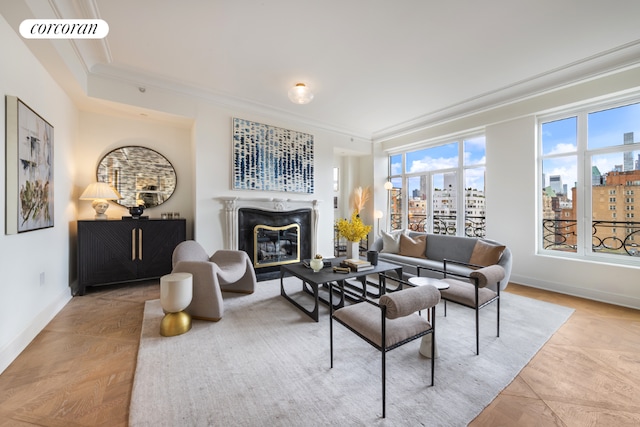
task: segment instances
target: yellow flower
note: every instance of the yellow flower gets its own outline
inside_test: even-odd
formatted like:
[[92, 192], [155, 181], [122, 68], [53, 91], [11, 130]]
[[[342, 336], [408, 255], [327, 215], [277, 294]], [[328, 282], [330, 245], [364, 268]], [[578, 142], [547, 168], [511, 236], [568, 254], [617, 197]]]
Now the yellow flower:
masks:
[[352, 242], [358, 242], [365, 238], [371, 230], [372, 226], [363, 224], [357, 211], [353, 211], [350, 221], [344, 218], [337, 220], [337, 226], [340, 237], [341, 236]]

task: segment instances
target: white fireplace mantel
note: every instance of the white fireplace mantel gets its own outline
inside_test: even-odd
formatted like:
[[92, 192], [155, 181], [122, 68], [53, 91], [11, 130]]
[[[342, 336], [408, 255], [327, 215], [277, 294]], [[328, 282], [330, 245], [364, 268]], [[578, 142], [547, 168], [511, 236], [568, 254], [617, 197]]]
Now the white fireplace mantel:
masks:
[[254, 198], [232, 197], [221, 197], [216, 199], [223, 203], [223, 208], [225, 212], [225, 248], [234, 250], [238, 250], [238, 210], [242, 208], [250, 208], [263, 210], [273, 212], [284, 212], [307, 208], [311, 209], [311, 245], [312, 253], [317, 253], [317, 229], [319, 214], [318, 206], [320, 202], [319, 200], [302, 200], [279, 198]]

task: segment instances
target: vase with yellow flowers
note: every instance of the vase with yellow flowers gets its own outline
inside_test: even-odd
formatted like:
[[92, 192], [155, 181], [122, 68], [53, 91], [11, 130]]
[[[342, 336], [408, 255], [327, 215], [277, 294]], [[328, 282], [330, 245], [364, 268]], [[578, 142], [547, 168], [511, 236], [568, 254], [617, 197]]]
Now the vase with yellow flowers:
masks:
[[353, 211], [350, 219], [342, 218], [338, 220], [336, 225], [339, 236], [347, 239], [347, 258], [359, 258], [359, 244], [368, 234], [371, 230], [372, 226], [364, 224], [360, 217], [360, 213], [370, 196], [369, 188], [356, 187], [353, 192], [351, 199], [351, 204]]

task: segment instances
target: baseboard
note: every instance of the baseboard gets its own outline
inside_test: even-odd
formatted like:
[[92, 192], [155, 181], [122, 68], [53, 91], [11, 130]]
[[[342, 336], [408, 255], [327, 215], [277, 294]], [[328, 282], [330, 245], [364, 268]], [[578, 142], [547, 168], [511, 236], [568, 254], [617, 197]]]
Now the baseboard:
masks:
[[0, 350], [0, 375], [10, 365], [31, 342], [61, 310], [72, 298], [69, 288], [60, 293], [57, 298], [36, 316], [33, 319], [30, 325], [16, 336], [14, 339]]
[[640, 309], [640, 298], [638, 298], [626, 295], [622, 295], [590, 289], [559, 283], [545, 281], [530, 277], [516, 275], [512, 273], [510, 280], [511, 283], [519, 284], [526, 286], [587, 299], [635, 309]]

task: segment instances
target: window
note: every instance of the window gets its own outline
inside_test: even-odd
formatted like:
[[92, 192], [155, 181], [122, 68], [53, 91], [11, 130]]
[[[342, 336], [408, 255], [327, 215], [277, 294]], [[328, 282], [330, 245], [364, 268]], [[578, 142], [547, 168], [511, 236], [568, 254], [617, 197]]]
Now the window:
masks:
[[446, 141], [389, 156], [389, 178], [393, 186], [389, 193], [389, 216], [392, 230], [406, 228], [416, 231], [424, 231], [437, 234], [464, 235], [476, 237], [485, 235], [485, 189], [484, 185], [485, 171], [485, 135], [474, 135], [460, 140]]
[[[539, 214], [540, 250], [550, 254], [602, 258], [621, 263], [640, 263], [640, 248], [631, 236], [640, 234], [640, 222], [633, 222], [636, 202], [634, 197], [617, 197], [617, 195], [631, 196], [640, 185], [640, 102], [593, 106], [557, 116], [544, 117], [539, 120], [539, 166], [542, 189], [539, 194], [541, 210]], [[615, 215], [616, 210], [625, 211], [625, 220], [618, 222]]]

